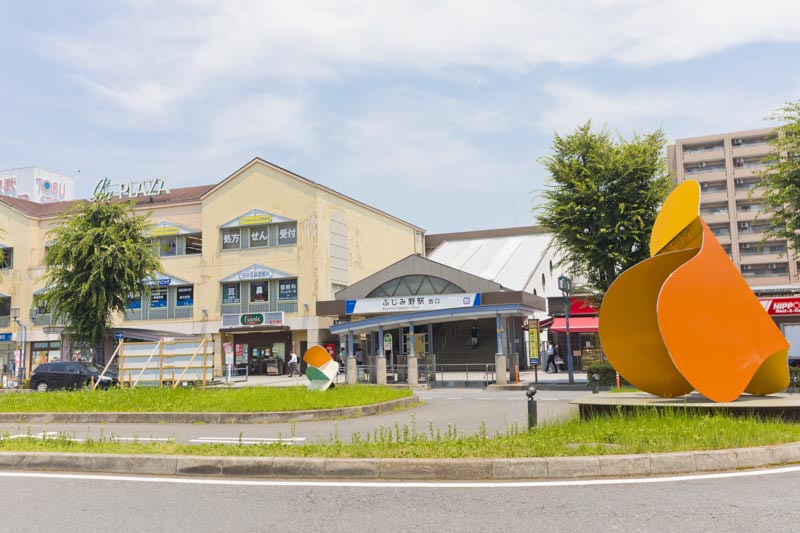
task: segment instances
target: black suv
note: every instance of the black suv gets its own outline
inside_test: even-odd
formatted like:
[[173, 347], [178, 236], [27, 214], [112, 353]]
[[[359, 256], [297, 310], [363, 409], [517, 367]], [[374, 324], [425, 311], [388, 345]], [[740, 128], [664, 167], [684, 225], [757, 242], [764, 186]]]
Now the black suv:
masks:
[[44, 363], [35, 368], [30, 380], [30, 388], [42, 392], [58, 389], [76, 389], [91, 386], [92, 382], [99, 383], [97, 387], [104, 388], [118, 384], [117, 375], [109, 371], [101, 378], [102, 368], [92, 363], [79, 361], [57, 362]]

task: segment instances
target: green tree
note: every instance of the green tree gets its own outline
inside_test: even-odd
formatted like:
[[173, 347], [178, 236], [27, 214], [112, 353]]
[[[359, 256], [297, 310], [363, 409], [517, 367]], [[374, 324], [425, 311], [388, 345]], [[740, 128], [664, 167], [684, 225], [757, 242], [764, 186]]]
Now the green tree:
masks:
[[765, 233], [765, 239], [774, 238], [787, 240], [791, 248], [796, 251], [800, 250], [800, 101], [788, 103], [771, 115], [769, 119], [783, 122], [770, 137], [772, 151], [764, 160], [767, 169], [759, 173], [761, 181], [758, 187], [763, 193], [762, 201], [764, 205], [764, 211], [770, 215], [769, 226]]
[[132, 210], [132, 202], [119, 202], [97, 195], [92, 201], [79, 204], [65, 215], [49, 235], [54, 240], [45, 253], [46, 272], [44, 276], [46, 291], [37, 298], [37, 304], [51, 310], [53, 321], [61, 320], [65, 326], [64, 332], [74, 343], [94, 347], [97, 359], [103, 360], [103, 343], [115, 313], [124, 311], [127, 297], [131, 294], [141, 294], [147, 291], [146, 280], [154, 278], [160, 267], [160, 260], [145, 234], [151, 224], [149, 214], [137, 215]]
[[549, 227], [555, 233], [555, 244], [563, 256], [561, 263], [573, 272], [586, 278], [589, 292], [602, 296], [620, 272], [649, 257], [649, 237], [659, 208], [672, 188], [665, 158], [666, 135], [660, 130], [644, 135], [635, 134], [629, 142], [621, 138], [615, 140], [607, 129], [593, 132], [589, 121], [567, 136], [555, 135], [550, 155], [539, 159], [549, 173], [550, 182], [543, 194], [544, 203], [534, 209], [539, 224]]

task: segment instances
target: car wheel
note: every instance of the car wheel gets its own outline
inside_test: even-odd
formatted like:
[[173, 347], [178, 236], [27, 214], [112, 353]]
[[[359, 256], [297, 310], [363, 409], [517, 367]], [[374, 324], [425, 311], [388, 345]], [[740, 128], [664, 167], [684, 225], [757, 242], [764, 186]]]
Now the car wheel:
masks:
[[36, 386], [36, 390], [39, 392], [47, 392], [49, 389], [47, 382], [41, 381], [43, 382], [39, 382]]

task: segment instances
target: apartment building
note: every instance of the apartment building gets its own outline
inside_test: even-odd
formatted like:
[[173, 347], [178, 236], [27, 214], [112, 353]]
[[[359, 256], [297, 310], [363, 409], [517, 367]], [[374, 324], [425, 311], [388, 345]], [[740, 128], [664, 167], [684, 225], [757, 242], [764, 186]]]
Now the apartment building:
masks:
[[766, 168], [762, 159], [772, 150], [768, 140], [775, 130], [768, 128], [681, 139], [668, 148], [668, 159], [676, 184], [692, 178], [701, 185], [700, 213], [729, 256], [758, 296], [780, 296], [800, 293], [800, 280], [798, 276], [798, 256], [788, 248], [786, 240], [772, 239], [762, 242], [769, 223], [768, 215], [763, 209], [758, 173]]

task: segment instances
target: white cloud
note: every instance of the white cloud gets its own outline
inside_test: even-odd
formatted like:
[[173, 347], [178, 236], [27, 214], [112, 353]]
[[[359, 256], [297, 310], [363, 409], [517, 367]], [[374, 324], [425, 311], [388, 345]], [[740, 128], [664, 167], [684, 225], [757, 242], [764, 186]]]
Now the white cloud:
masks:
[[564, 134], [590, 119], [596, 127], [609, 126], [627, 138], [633, 131], [646, 132], [662, 127], [671, 139], [770, 126], [763, 120], [780, 102], [775, 100], [775, 94], [769, 93], [769, 87], [765, 87], [762, 94], [746, 93], [740, 89], [698, 88], [674, 89], [666, 88], [631, 89], [608, 93], [568, 84], [555, 83], [546, 85], [545, 92], [552, 101], [539, 116], [535, 126], [544, 134], [558, 133]]
[[602, 61], [643, 64], [685, 60], [711, 54], [723, 49], [752, 42], [800, 40], [800, 3], [789, 0], [777, 2], [673, 0], [603, 0], [568, 2], [498, 0], [493, 2], [456, 0], [388, 2], [341, 0], [293, 2], [254, 0], [203, 1], [183, 2], [131, 2], [128, 9], [105, 13], [100, 20], [89, 21], [77, 32], [43, 38], [41, 52], [71, 65], [79, 75], [92, 79], [94, 88], [118, 105], [137, 113], [155, 113], [211, 90], [216, 83], [270, 82], [289, 85], [354, 73], [372, 66], [429, 72], [455, 65], [480, 66], [509, 73], [523, 72], [535, 65], [545, 63], [585, 64]]

